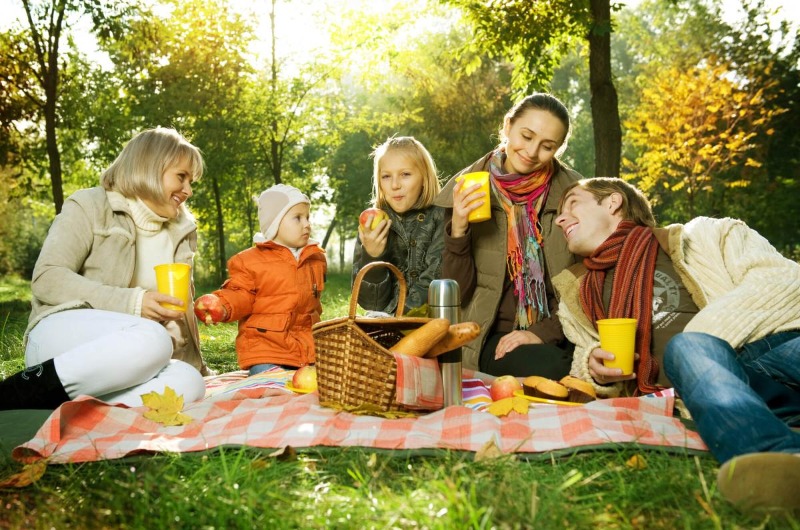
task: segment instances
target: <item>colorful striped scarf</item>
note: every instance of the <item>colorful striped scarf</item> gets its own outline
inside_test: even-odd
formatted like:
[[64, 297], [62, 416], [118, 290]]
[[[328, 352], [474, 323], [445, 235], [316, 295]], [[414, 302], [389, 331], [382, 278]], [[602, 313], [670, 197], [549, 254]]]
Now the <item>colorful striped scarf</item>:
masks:
[[[650, 350], [652, 326], [652, 302], [657, 254], [659, 246], [651, 228], [637, 225], [631, 221], [621, 221], [614, 232], [588, 257], [582, 260], [588, 271], [581, 283], [580, 298], [584, 312], [596, 326], [596, 320], [606, 318], [637, 318], [636, 350], [640, 354], [637, 370], [638, 392], [651, 393], [661, 388], [655, 384], [659, 371], [659, 367]], [[604, 310], [603, 291], [607, 270], [615, 268], [608, 311]]]
[[492, 156], [489, 166], [491, 176], [490, 181], [507, 216], [507, 270], [517, 298], [517, 313], [515, 325], [516, 329], [526, 329], [534, 323], [550, 315], [547, 300], [544, 277], [541, 227], [539, 221], [537, 200], [546, 198], [554, 171], [554, 167], [552, 163], [528, 175], [510, 174], [502, 173], [506, 154], [499, 149]]

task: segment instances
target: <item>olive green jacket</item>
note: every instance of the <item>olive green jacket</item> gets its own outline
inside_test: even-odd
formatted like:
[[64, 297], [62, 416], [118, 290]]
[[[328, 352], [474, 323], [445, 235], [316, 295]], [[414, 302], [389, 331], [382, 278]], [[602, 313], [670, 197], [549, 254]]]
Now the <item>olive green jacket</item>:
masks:
[[[471, 224], [465, 237], [470, 238], [473, 264], [470, 270], [459, 271], [464, 285], [460, 285], [462, 294], [462, 308], [461, 321], [474, 321], [480, 325], [481, 332], [478, 338], [463, 348], [463, 360], [465, 367], [477, 369], [481, 350], [494, 323], [501, 300], [504, 283], [508, 275], [506, 268], [507, 254], [507, 217], [498, 198], [492, 190], [491, 205], [492, 219], [479, 223]], [[577, 261], [576, 257], [569, 251], [562, 230], [554, 224], [558, 206], [563, 189], [582, 178], [580, 174], [556, 162], [556, 172], [553, 177], [550, 189], [539, 217], [542, 229], [545, 279], [549, 306], [554, 313], [557, 308], [557, 298], [550, 279]], [[456, 177], [463, 173], [488, 170], [491, 152], [449, 180], [433, 204], [446, 208], [448, 220], [452, 215], [453, 193]], [[532, 325], [528, 329], [539, 336], [551, 337], [555, 334], [563, 338], [559, 323], [554, 314]], [[444, 260], [448, 260], [449, 250], [445, 244]]]

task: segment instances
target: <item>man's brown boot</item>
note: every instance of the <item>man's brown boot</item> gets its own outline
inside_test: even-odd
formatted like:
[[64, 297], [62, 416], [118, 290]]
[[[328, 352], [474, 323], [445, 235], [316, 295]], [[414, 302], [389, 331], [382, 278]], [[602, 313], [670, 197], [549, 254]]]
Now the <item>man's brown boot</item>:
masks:
[[800, 515], [800, 454], [765, 452], [748, 454], [736, 457], [724, 463], [718, 473], [718, 489], [724, 498], [741, 509], [748, 511], [788, 511]]

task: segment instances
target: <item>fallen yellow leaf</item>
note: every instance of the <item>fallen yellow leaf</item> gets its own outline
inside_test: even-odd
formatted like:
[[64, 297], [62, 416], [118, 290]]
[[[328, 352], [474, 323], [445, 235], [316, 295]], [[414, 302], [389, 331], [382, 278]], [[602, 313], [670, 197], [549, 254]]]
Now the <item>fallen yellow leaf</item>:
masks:
[[505, 398], [492, 402], [486, 409], [486, 411], [498, 417], [505, 416], [510, 413], [513, 408], [513, 398]]
[[154, 391], [141, 395], [143, 404], [150, 409], [142, 415], [146, 418], [152, 420], [167, 426], [186, 425], [192, 421], [191, 417], [181, 412], [183, 408], [184, 401], [183, 396], [178, 396], [174, 390], [170, 386], [165, 386], [164, 394], [160, 394]]
[[626, 461], [626, 466], [631, 469], [640, 470], [647, 468], [647, 464], [644, 458], [640, 455], [636, 454]]
[[512, 399], [513, 410], [520, 414], [527, 415], [529, 410], [529, 406], [530, 402], [526, 399], [515, 395]]
[[486, 442], [476, 453], [474, 459], [475, 462], [497, 458], [501, 457], [506, 456], [503, 452], [497, 445], [494, 439], [493, 439]]
[[410, 418], [420, 416], [420, 412], [398, 410], [396, 411], [383, 411], [376, 405], [366, 403], [358, 405], [346, 405], [338, 403], [326, 401], [321, 401], [320, 406], [332, 408], [341, 412], [347, 412], [356, 415], [369, 415], [382, 417], [388, 419]]
[[490, 404], [485, 410], [490, 413], [499, 417], [508, 415], [509, 413], [513, 411], [523, 415], [528, 413], [529, 407], [529, 403], [526, 399], [516, 396], [515, 397], [505, 398], [501, 399]]
[[26, 464], [20, 472], [15, 474], [0, 482], [0, 488], [23, 488], [39, 480], [43, 475], [47, 467], [47, 461], [43, 459], [30, 464]]

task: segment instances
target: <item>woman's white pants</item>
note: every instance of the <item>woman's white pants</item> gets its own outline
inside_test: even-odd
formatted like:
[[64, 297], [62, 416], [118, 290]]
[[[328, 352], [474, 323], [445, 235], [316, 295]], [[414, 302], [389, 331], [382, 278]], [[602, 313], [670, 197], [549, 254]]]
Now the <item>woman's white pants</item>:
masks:
[[93, 309], [77, 309], [59, 312], [46, 317], [30, 331], [25, 355], [28, 368], [53, 358], [58, 376], [70, 398], [85, 394], [113, 403], [120, 403], [130, 406], [142, 406], [141, 395], [153, 391], [161, 393], [169, 386], [188, 403], [202, 399], [206, 390], [201, 373], [186, 362], [171, 359], [173, 348], [172, 339], [164, 327], [157, 322], [127, 314]]

